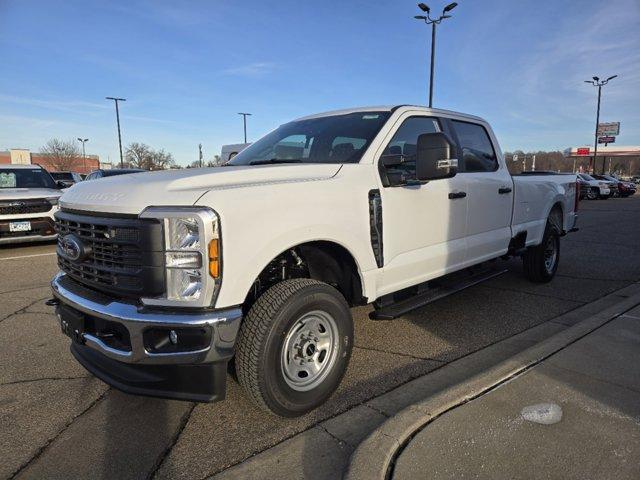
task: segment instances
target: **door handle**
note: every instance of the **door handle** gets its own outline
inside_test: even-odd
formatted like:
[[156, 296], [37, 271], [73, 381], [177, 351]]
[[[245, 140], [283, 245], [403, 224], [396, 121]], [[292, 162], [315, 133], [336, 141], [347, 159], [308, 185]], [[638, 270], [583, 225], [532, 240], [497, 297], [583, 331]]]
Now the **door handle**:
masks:
[[454, 199], [463, 198], [467, 196], [466, 192], [452, 192], [448, 194], [448, 198], [450, 199]]
[[501, 194], [507, 194], [512, 192], [512, 188], [508, 187], [501, 187], [498, 189], [498, 193]]

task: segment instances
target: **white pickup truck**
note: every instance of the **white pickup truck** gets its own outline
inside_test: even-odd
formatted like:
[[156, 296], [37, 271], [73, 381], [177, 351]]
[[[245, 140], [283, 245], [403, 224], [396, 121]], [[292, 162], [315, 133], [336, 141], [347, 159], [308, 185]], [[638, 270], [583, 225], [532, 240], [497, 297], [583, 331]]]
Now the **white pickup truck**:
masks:
[[551, 174], [511, 176], [490, 125], [481, 118], [453, 112], [406, 105], [352, 109], [313, 115], [284, 124], [242, 151], [224, 167], [143, 173], [77, 184], [62, 196], [57, 217], [59, 273], [52, 279], [53, 299], [63, 331], [72, 338], [71, 352], [85, 368], [111, 385], [130, 393], [206, 402], [224, 399], [228, 368], [258, 405], [281, 416], [298, 416], [322, 404], [338, 386], [350, 359], [354, 332], [350, 306], [373, 304], [372, 319], [390, 319], [495, 274], [496, 270], [480, 267], [499, 257], [522, 256], [525, 275], [536, 283], [552, 280], [560, 257], [560, 237], [575, 228], [577, 203], [576, 176]]

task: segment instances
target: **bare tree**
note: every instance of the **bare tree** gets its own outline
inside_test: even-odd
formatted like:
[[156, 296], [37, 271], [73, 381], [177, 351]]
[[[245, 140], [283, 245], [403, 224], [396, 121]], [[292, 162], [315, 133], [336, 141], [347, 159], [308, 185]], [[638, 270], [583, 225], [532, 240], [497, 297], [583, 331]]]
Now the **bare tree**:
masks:
[[41, 153], [47, 156], [50, 164], [55, 170], [62, 171], [66, 171], [73, 170], [81, 158], [80, 152], [79, 148], [74, 140], [63, 140], [56, 138], [51, 138], [41, 149]]
[[171, 153], [167, 152], [163, 149], [157, 151], [152, 151], [153, 169], [167, 169], [174, 165], [175, 161]]
[[126, 148], [125, 157], [130, 166], [149, 170], [151, 163], [151, 151], [150, 147], [143, 143], [133, 142]]
[[142, 143], [134, 142], [129, 145], [126, 150], [126, 159], [130, 166], [150, 170], [168, 169], [175, 164], [172, 154], [163, 149], [156, 151], [151, 148], [147, 145]]

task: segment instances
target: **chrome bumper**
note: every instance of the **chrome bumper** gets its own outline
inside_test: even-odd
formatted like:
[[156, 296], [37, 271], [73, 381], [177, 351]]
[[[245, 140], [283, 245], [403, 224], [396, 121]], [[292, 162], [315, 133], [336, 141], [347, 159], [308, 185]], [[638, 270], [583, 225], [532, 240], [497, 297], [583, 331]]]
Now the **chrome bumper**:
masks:
[[[96, 336], [88, 333], [82, 333], [81, 343], [114, 360], [131, 364], [195, 364], [228, 361], [234, 353], [234, 346], [242, 315], [241, 308], [195, 313], [181, 312], [176, 308], [174, 313], [144, 310], [136, 305], [114, 301], [107, 304], [98, 303], [71, 291], [63, 286], [60, 281], [66, 275], [60, 271], [51, 282], [54, 297], [61, 303], [86, 315], [122, 324], [128, 331], [130, 336], [131, 350], [120, 350], [109, 346]], [[163, 353], [151, 353], [145, 347], [143, 337], [145, 330], [152, 327], [173, 328], [202, 327], [211, 329], [211, 343], [205, 348], [194, 351]]]
[[51, 241], [57, 239], [57, 233], [52, 235], [31, 235], [19, 237], [6, 237], [0, 238], [0, 244], [10, 244], [29, 243], [47, 241]]

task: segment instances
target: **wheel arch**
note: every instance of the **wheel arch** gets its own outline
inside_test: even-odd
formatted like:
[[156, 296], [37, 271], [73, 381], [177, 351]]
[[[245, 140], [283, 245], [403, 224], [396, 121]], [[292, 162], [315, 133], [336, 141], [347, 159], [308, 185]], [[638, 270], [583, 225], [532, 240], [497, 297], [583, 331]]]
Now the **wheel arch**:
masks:
[[295, 278], [308, 278], [318, 280], [332, 285], [343, 295], [350, 306], [367, 304], [367, 300], [364, 294], [364, 281], [361, 269], [355, 257], [347, 247], [333, 240], [313, 240], [293, 245], [283, 250], [266, 263], [246, 290], [245, 299], [243, 303], [243, 310], [247, 310], [260, 295], [271, 286], [283, 280]]
[[[561, 234], [565, 233], [564, 222], [564, 207], [562, 199], [556, 199], [552, 205], [547, 213], [546, 218], [551, 221]], [[553, 215], [555, 211], [559, 213], [558, 223], [553, 221]]]

